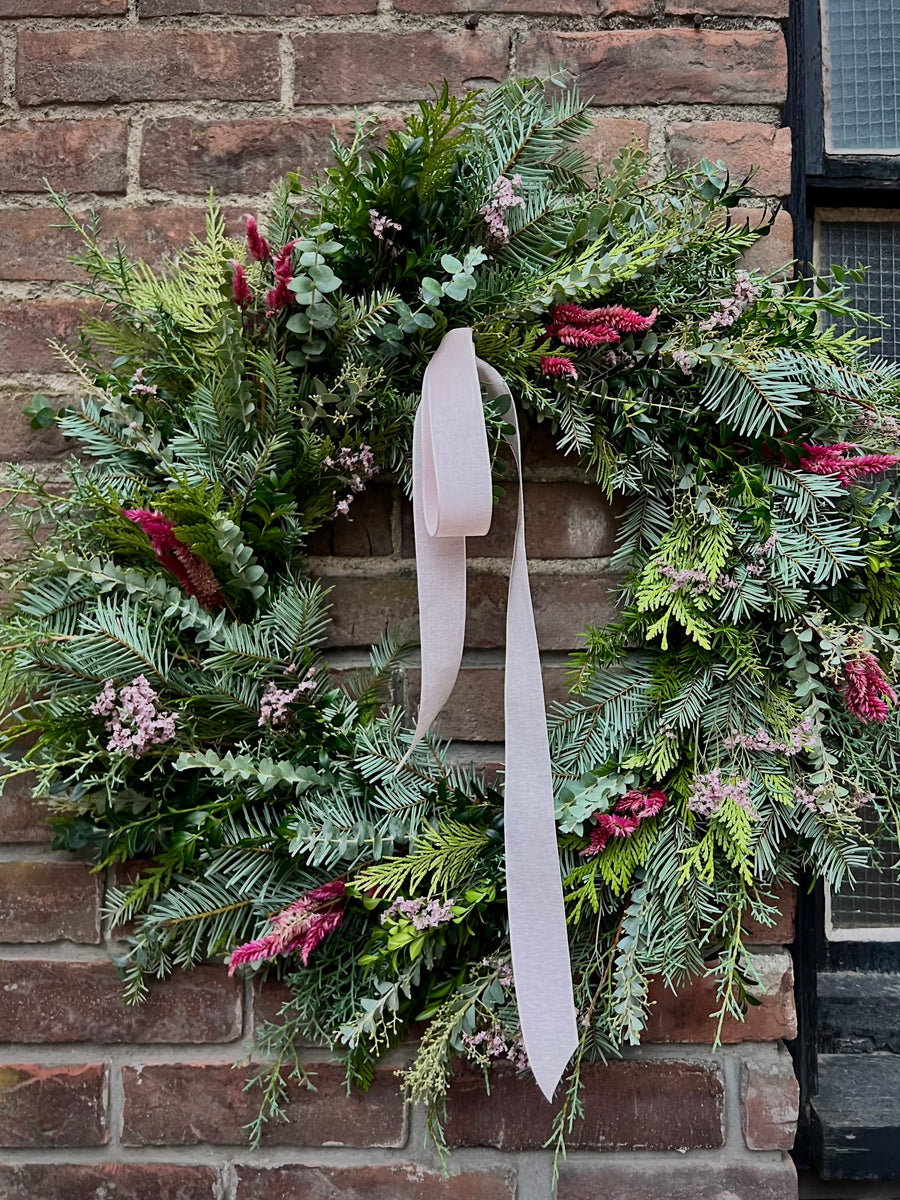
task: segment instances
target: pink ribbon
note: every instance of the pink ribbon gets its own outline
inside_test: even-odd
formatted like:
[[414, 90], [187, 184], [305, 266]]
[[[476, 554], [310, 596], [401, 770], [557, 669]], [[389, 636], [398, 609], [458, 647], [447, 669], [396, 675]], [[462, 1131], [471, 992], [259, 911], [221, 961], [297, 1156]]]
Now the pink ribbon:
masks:
[[[528, 1062], [543, 1094], [550, 1100], [578, 1041], [554, 813], [552, 779], [541, 669], [525, 552], [521, 445], [516, 411], [511, 398], [506, 420], [515, 430], [508, 437], [518, 468], [518, 514], [510, 578], [506, 629], [505, 722], [506, 733], [505, 824], [507, 894], [515, 990]], [[447, 332], [426, 370], [413, 436], [413, 491], [423, 688], [412, 750], [449, 699], [461, 665], [466, 617], [466, 537], [487, 534], [493, 510], [490, 462], [480, 383], [494, 399], [510, 395], [499, 373], [475, 356], [471, 328], [458, 328]]]

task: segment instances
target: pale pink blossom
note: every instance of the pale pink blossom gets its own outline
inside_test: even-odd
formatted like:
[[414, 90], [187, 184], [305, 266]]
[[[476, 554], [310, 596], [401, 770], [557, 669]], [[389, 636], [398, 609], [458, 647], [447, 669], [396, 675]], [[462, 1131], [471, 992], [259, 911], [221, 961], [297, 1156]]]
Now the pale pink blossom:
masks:
[[479, 210], [488, 228], [489, 239], [498, 246], [506, 245], [510, 237], [510, 230], [506, 223], [505, 213], [513, 208], [525, 208], [525, 199], [516, 194], [516, 189], [520, 187], [522, 182], [520, 174], [516, 174], [511, 179], [504, 176], [498, 177], [492, 185], [493, 198]]
[[91, 714], [109, 717], [104, 726], [111, 735], [106, 748], [111, 753], [121, 752], [132, 758], [140, 757], [153, 747], [171, 742], [175, 738], [176, 713], [160, 711], [157, 707], [158, 696], [144, 675], [140, 675], [117, 691], [113, 680], [107, 680], [91, 707]]

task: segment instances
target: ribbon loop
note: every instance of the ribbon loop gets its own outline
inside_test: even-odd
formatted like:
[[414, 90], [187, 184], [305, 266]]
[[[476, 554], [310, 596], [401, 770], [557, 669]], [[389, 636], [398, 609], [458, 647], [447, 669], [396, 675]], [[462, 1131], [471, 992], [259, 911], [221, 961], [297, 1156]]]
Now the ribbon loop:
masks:
[[[506, 418], [515, 431], [508, 437], [518, 468], [518, 513], [509, 587], [505, 683], [506, 762], [505, 832], [507, 892], [514, 979], [524, 1043], [533, 1075], [549, 1101], [578, 1042], [553, 802], [552, 779], [540, 661], [526, 561], [520, 436], [512, 398]], [[475, 356], [470, 328], [449, 330], [426, 369], [413, 440], [413, 493], [422, 667], [422, 689], [418, 719], [410, 753], [449, 699], [460, 668], [464, 642], [466, 607], [466, 537], [484, 535], [490, 528], [493, 504], [489, 454], [480, 383], [494, 399], [510, 394], [500, 374]]]

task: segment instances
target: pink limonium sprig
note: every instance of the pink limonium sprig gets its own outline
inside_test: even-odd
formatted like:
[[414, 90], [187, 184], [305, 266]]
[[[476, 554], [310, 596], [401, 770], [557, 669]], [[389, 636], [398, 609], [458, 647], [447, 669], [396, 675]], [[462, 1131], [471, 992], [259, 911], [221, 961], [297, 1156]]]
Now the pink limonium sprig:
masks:
[[487, 225], [489, 240], [498, 246], [503, 246], [509, 241], [510, 231], [505, 218], [506, 212], [513, 208], [525, 208], [525, 199], [515, 193], [522, 184], [521, 176], [517, 174], [510, 178], [500, 175], [492, 185], [492, 199], [478, 210]]
[[260, 702], [260, 713], [258, 724], [261, 727], [275, 728], [286, 724], [289, 714], [289, 706], [303, 694], [314, 690], [316, 686], [316, 667], [310, 667], [302, 681], [291, 689], [281, 689], [272, 681], [268, 681]]
[[291, 304], [293, 298], [288, 286], [293, 277], [292, 257], [295, 241], [289, 241], [278, 252], [273, 262], [273, 268], [275, 279], [275, 286], [266, 293], [266, 317], [272, 317], [281, 309]]
[[104, 726], [111, 735], [107, 747], [109, 753], [122, 752], [133, 758], [139, 758], [151, 748], [172, 741], [175, 735], [176, 713], [159, 711], [157, 705], [158, 695], [143, 674], [117, 690], [112, 679], [106, 680], [103, 688], [89, 709], [93, 715], [109, 717]]
[[580, 852], [581, 856], [592, 857], [604, 850], [611, 839], [630, 837], [644, 820], [657, 816], [667, 802], [667, 795], [659, 789], [635, 789], [626, 793], [615, 801], [610, 812], [594, 814], [596, 823], [590, 831], [588, 845]]
[[224, 600], [214, 573], [209, 565], [197, 556], [174, 535], [175, 523], [161, 513], [143, 509], [132, 510], [122, 510], [122, 515], [139, 526], [148, 537], [158, 560], [178, 581], [186, 593], [195, 598], [202, 607], [208, 610], [223, 606]]
[[256, 219], [251, 214], [245, 214], [247, 253], [251, 260], [263, 262], [268, 262], [271, 257], [271, 248], [266, 240], [259, 231]]
[[270, 932], [240, 946], [232, 952], [229, 962], [229, 975], [233, 975], [238, 967], [298, 952], [302, 963], [306, 967], [313, 951], [330, 934], [339, 929], [344, 920], [346, 887], [342, 878], [328, 882], [306, 893], [286, 908], [269, 918]]

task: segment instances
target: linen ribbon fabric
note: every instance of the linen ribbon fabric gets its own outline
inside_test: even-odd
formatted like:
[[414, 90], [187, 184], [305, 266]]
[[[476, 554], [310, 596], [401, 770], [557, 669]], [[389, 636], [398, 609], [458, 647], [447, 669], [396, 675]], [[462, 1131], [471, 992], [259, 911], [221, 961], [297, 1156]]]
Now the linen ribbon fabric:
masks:
[[[515, 407], [511, 398], [506, 420], [515, 432], [508, 436], [519, 475], [518, 514], [510, 576], [506, 631], [505, 708], [506, 752], [505, 783], [505, 839], [507, 890], [514, 981], [524, 1043], [534, 1078], [549, 1101], [578, 1042], [554, 812], [551, 768], [541, 670], [525, 552], [521, 444]], [[510, 392], [497, 371], [476, 357], [470, 328], [457, 328], [447, 332], [425, 371], [421, 402], [415, 419], [413, 453], [413, 492], [422, 664], [421, 702], [411, 752], [448, 700], [457, 678], [463, 650], [466, 614], [466, 538], [489, 532], [493, 508], [490, 462], [480, 383], [494, 399]]]

